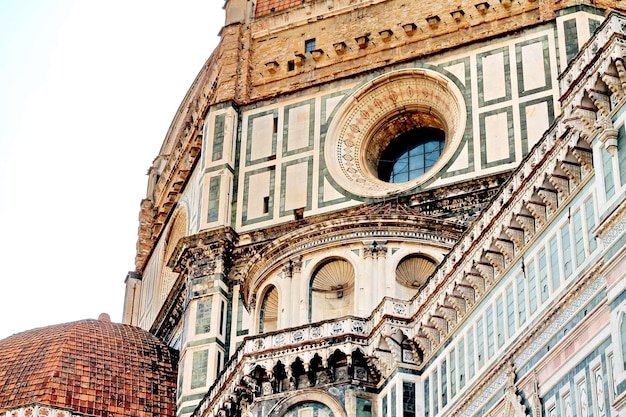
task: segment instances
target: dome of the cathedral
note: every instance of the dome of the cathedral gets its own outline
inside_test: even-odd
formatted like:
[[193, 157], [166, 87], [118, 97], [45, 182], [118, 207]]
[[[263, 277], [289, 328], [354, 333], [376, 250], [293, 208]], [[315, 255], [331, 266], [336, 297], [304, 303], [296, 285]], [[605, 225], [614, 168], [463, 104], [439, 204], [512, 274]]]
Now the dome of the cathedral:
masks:
[[98, 320], [89, 319], [30, 330], [13, 335], [0, 341], [0, 413], [29, 406], [44, 406], [66, 410], [70, 410], [72, 414], [82, 414], [111, 417], [118, 416], [174, 416], [176, 412], [175, 397], [177, 366], [177, 354], [149, 332], [133, 326], [113, 323], [103, 316]]

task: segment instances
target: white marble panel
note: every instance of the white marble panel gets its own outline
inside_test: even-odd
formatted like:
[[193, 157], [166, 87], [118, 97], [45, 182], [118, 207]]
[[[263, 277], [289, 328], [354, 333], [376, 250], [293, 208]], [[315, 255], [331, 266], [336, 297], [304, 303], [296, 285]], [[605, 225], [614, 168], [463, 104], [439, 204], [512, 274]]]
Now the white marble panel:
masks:
[[285, 201], [284, 210], [291, 210], [305, 207], [307, 205], [308, 179], [308, 163], [304, 162], [287, 166], [285, 170]]
[[462, 61], [458, 63], [445, 67], [445, 69], [455, 76], [461, 83], [465, 84], [465, 65]]
[[543, 70], [544, 66], [543, 46], [541, 42], [537, 42], [521, 46], [523, 83], [524, 91], [532, 90], [537, 88], [541, 88], [546, 86], [545, 80], [546, 78]]
[[483, 82], [484, 89], [483, 93], [484, 101], [488, 101], [502, 98], [506, 96], [506, 85], [505, 64], [504, 60], [506, 55], [502, 52], [483, 57], [482, 62], [483, 75], [484, 84]]
[[344, 96], [340, 95], [327, 99], [325, 103], [326, 105], [326, 113], [325, 111], [326, 121], [327, 121], [329, 117], [332, 113], [337, 105], [342, 100]]
[[270, 183], [271, 175], [270, 171], [267, 171], [252, 175], [249, 177], [247, 205], [246, 209], [247, 213], [247, 218], [250, 219], [261, 217], [266, 214], [264, 211], [264, 199], [270, 195]]
[[309, 143], [310, 111], [311, 106], [307, 105], [297, 107], [289, 109], [288, 123], [287, 146], [287, 151], [290, 151], [307, 147]]
[[485, 120], [486, 163], [497, 161], [508, 158], [510, 154], [509, 145], [508, 129], [507, 112], [501, 112], [485, 117]]
[[251, 137], [246, 139], [251, 142], [250, 151], [250, 159], [254, 160], [271, 156], [272, 155], [274, 131], [274, 115], [271, 114], [266, 115], [254, 118], [252, 122], [252, 128]]

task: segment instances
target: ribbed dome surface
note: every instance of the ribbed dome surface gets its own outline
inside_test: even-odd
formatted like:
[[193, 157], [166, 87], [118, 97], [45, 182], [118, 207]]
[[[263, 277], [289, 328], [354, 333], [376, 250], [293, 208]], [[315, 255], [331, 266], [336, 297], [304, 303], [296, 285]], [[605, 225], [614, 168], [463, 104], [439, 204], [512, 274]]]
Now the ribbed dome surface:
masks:
[[139, 328], [107, 321], [89, 319], [30, 330], [16, 334], [0, 341], [0, 413], [24, 405], [36, 403], [70, 409], [77, 413], [99, 416], [176, 416], [175, 395], [177, 367], [177, 354], [150, 333]]

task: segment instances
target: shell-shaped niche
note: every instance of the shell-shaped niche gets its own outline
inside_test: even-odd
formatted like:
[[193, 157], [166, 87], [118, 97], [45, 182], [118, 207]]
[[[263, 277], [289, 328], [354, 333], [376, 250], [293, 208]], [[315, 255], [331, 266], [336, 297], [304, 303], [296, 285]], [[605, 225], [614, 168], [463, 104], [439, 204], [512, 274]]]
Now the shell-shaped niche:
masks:
[[335, 292], [349, 289], [353, 287], [355, 275], [354, 269], [350, 263], [342, 259], [333, 259], [322, 264], [317, 270], [314, 276], [312, 284], [312, 290], [322, 292]]
[[266, 293], [263, 299], [261, 306], [259, 328], [259, 333], [262, 333], [277, 330], [278, 326], [278, 320], [279, 300], [277, 288], [272, 286]]
[[436, 268], [436, 263], [432, 259], [422, 255], [410, 255], [402, 260], [399, 264], [396, 270], [396, 281], [403, 285], [411, 287], [421, 287]]
[[311, 303], [310, 308], [309, 315], [311, 322], [331, 319], [354, 314], [354, 295], [355, 273], [353, 266], [345, 260], [341, 259], [332, 259], [319, 266], [313, 276], [311, 287], [310, 299]]

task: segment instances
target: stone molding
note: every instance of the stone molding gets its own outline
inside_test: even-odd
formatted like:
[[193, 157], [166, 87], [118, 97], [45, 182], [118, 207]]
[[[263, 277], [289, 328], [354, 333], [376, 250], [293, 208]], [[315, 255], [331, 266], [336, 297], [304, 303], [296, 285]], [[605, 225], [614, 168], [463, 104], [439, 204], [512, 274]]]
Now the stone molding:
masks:
[[[407, 191], [422, 184], [429, 179], [449, 161], [461, 142], [465, 128], [466, 118], [465, 100], [457, 86], [451, 81], [435, 71], [424, 69], [408, 69], [393, 71], [373, 79], [350, 96], [333, 119], [326, 135], [325, 152], [326, 165], [332, 177], [345, 189], [355, 194], [366, 197], [383, 197]], [[371, 149], [383, 149], [387, 146], [388, 134], [398, 134], [396, 127], [389, 133], [385, 132], [385, 126], [401, 113], [405, 119], [408, 113], [416, 115], [415, 126], [437, 127], [446, 133], [445, 147], [437, 161], [427, 172], [414, 180], [396, 184], [383, 181], [377, 178], [372, 160], [377, 160], [377, 155], [368, 155]], [[409, 124], [409, 120], [403, 120], [405, 124]]]
[[[562, 97], [564, 113], [530, 152], [495, 198], [493, 203], [477, 219], [435, 272], [429, 282], [414, 300], [418, 310], [417, 319], [423, 326], [416, 331], [416, 340], [424, 351], [426, 359], [435, 353], [454, 331], [455, 325], [436, 326], [439, 305], [446, 304], [446, 298], [456, 294], [463, 296], [470, 306], [479, 304], [480, 300], [499, 279], [503, 277], [516, 260], [507, 250], [500, 237], [504, 234], [509, 236], [519, 254], [539, 235], [561, 208], [566, 206], [571, 196], [593, 176], [591, 144], [607, 129], [613, 128], [607, 108], [603, 103], [610, 98], [595, 93], [594, 108], [584, 107], [594, 86], [597, 91], [598, 77], [583, 77], [587, 74], [601, 73], [612, 94], [616, 94], [620, 101], [626, 97], [626, 71], [620, 71], [624, 82], [618, 84], [610, 76], [612, 65], [619, 67], [626, 49], [622, 47], [626, 28], [626, 17], [612, 13], [589, 43], [594, 46], [606, 39], [602, 47], [591, 48], [596, 55], [590, 56], [589, 52], [581, 52], [571, 64], [561, 80], [569, 80], [575, 85], [562, 84], [561, 88], [566, 92]], [[554, 188], [544, 191], [536, 186], [547, 179]], [[501, 249], [501, 256], [493, 250], [494, 246]], [[472, 293], [465, 291], [469, 283]], [[604, 119], [604, 124], [595, 122]]]
[[11, 409], [6, 411], [5, 417], [89, 417], [89, 415], [80, 413], [73, 413], [71, 410], [63, 409], [35, 403], [35, 404], [23, 406], [18, 408]]
[[[427, 285], [409, 302], [385, 299], [368, 319], [345, 318], [249, 338], [234, 355], [224, 371], [202, 400], [194, 416], [214, 415], [225, 395], [233, 390], [237, 374], [243, 376], [246, 370], [262, 362], [267, 366], [280, 357], [303, 355], [303, 348], [308, 355], [341, 347], [349, 349], [356, 344], [362, 346], [366, 354], [374, 354], [374, 342], [400, 329], [423, 350], [425, 364], [441, 349], [462, 321], [462, 316], [451, 322], [437, 310], [442, 306], [456, 306], [465, 315], [471, 312], [471, 306], [478, 305], [493, 286], [508, 273], [509, 269], [558, 214], [593, 176], [590, 144], [597, 139], [602, 127], [577, 117], [569, 118], [559, 118], [512, 174], [492, 203], [477, 219], [431, 277]], [[472, 416], [507, 384], [506, 363], [511, 363], [519, 370], [590, 301], [607, 285], [600, 273], [603, 263], [599, 262], [590, 267], [544, 315], [545, 319], [537, 321], [526, 333], [527, 337], [517, 341], [508, 350], [507, 356], [491, 366], [460, 404], [453, 404], [446, 412], [451, 415]], [[615, 46], [621, 44], [620, 36], [608, 36], [608, 44], [599, 49], [601, 56], [592, 60], [599, 67], [604, 59], [616, 63], [615, 55], [602, 55], [602, 51], [622, 51]], [[561, 98], [564, 103], [583, 104], [585, 84], [581, 81]], [[626, 19], [613, 13], [599, 30], [600, 35], [618, 24], [621, 31]], [[500, 237], [506, 233], [517, 248], [516, 255], [497, 252], [493, 247], [507, 247]], [[514, 390], [507, 400], [515, 415], [522, 417], [528, 414], [512, 398]], [[586, 59], [584, 54], [579, 54], [570, 67], [586, 68], [588, 74], [596, 73], [580, 63]], [[539, 193], [538, 185], [549, 182], [553, 186], [548, 193]], [[470, 307], [463, 308], [457, 299], [446, 301], [451, 295], [459, 295]], [[600, 104], [590, 113], [582, 113], [588, 118], [602, 112]], [[271, 249], [279, 253], [289, 247], [278, 244]], [[590, 40], [592, 44], [603, 36], [598, 35]], [[509, 371], [508, 386], [514, 388]], [[620, 85], [620, 94], [624, 94], [625, 83]], [[293, 338], [293, 332], [300, 332], [302, 337]], [[471, 289], [471, 297], [465, 289]]]
[[242, 292], [244, 302], [247, 306], [253, 294], [278, 265], [285, 263], [295, 256], [302, 256], [310, 252], [339, 245], [344, 245], [351, 242], [361, 242], [365, 240], [398, 240], [410, 242], [421, 242], [430, 246], [451, 247], [462, 229], [460, 225], [443, 220], [415, 215], [398, 216], [392, 215], [380, 215], [374, 219], [367, 215], [357, 215], [344, 218], [334, 219], [306, 226], [276, 238], [252, 255], [243, 268], [239, 271], [243, 285]]

